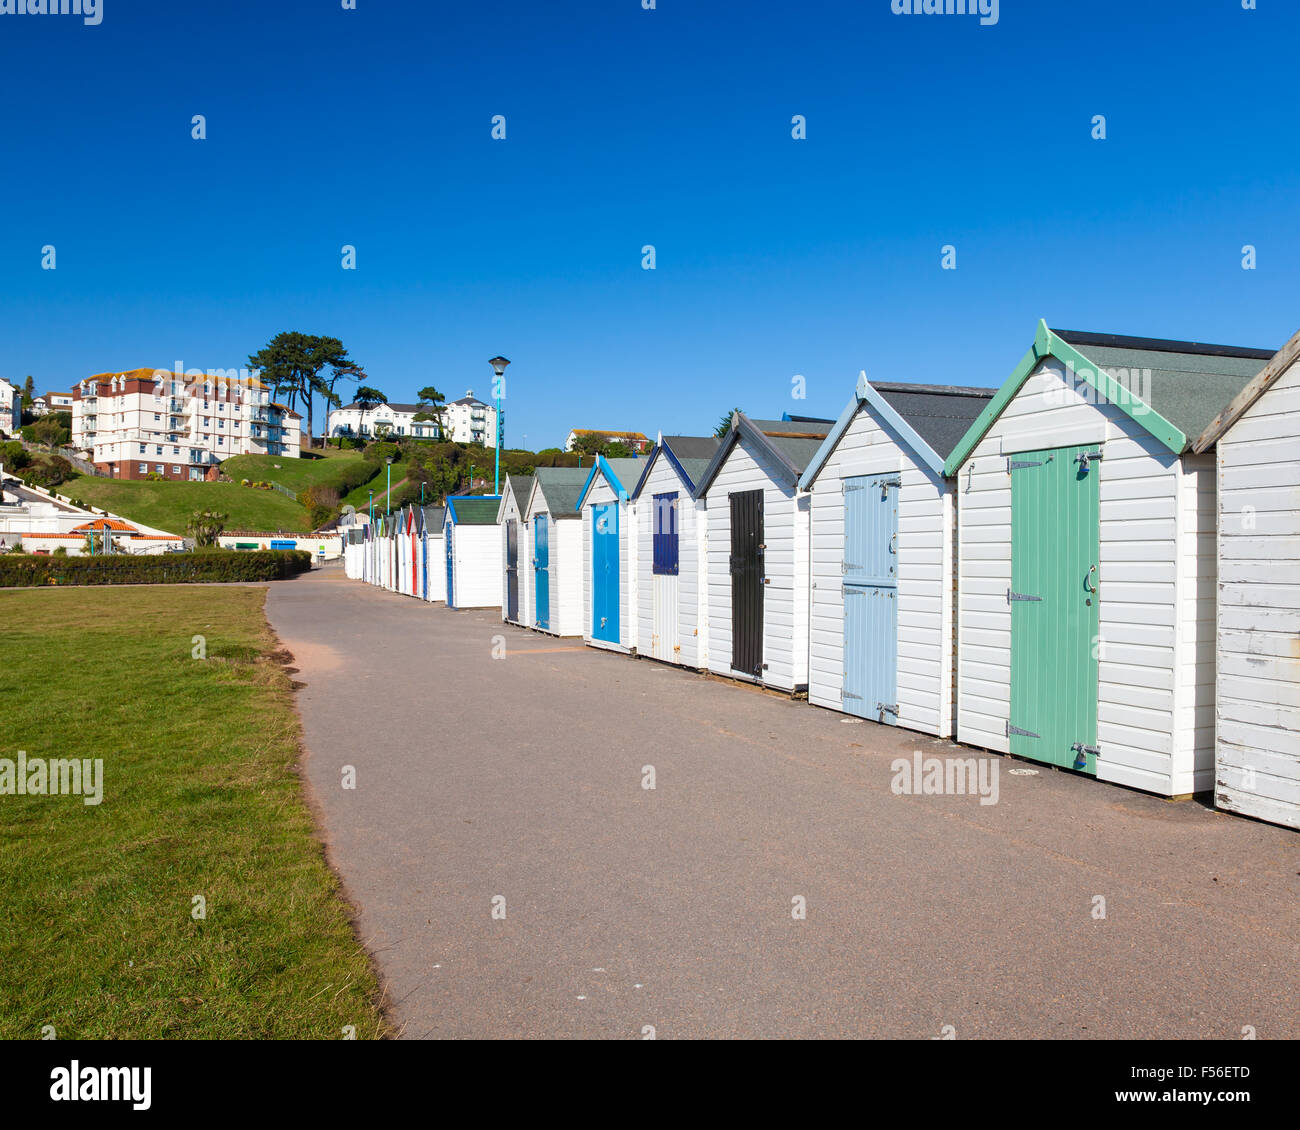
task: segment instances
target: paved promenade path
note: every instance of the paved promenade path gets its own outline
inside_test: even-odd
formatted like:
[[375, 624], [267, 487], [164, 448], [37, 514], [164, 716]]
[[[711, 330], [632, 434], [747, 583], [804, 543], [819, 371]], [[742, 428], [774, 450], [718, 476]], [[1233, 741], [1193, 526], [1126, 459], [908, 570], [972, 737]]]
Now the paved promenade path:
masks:
[[[394, 1019], [407, 1037], [639, 1038], [652, 1025], [658, 1037], [936, 1037], [949, 1025], [959, 1038], [1239, 1038], [1249, 1025], [1263, 1038], [1300, 1038], [1300, 835], [1054, 771], [1012, 775], [1027, 765], [999, 757], [999, 802], [982, 806], [976, 796], [894, 795], [891, 761], [914, 754], [976, 756], [975, 752], [669, 667], [501, 625], [496, 611], [450, 611], [347, 580], [338, 566], [268, 587], [267, 614], [299, 670], [309, 780], [331, 857], [358, 908], [362, 938], [376, 958]], [[340, 787], [346, 765], [355, 766], [356, 789]], [[654, 766], [656, 788], [643, 789], [643, 766]], [[796, 896], [806, 900], [806, 919], [792, 917]], [[492, 917], [495, 897], [504, 898], [505, 918]]]

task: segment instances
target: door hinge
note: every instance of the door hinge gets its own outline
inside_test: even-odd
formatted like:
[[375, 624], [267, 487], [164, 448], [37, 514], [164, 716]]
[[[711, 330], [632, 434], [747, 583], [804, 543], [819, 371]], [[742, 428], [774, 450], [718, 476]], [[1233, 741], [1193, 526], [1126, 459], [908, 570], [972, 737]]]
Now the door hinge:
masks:
[[1042, 602], [1042, 598], [1038, 596], [1016, 593], [1009, 589], [1007, 591], [1007, 600], [1008, 604], [1014, 601]]
[[842, 560], [841, 565], [842, 574], [846, 574], [851, 570], [859, 570], [864, 567], [860, 565]]
[[1008, 457], [1007, 464], [1007, 469], [1008, 473], [1018, 469], [1023, 469], [1041, 466], [1052, 461], [1051, 457], [1044, 461], [1039, 461], [1017, 460]]
[[862, 587], [855, 585], [852, 586], [846, 585], [841, 586], [842, 595], [846, 596], [853, 595], [864, 595], [865, 591]]
[[1008, 720], [1005, 731], [1006, 736], [1019, 736], [1035, 738], [1041, 738], [1040, 734], [1011, 725]]
[[846, 485], [842, 488], [844, 493], [845, 493], [867, 489], [864, 486], [859, 484], [855, 485]]
[[846, 690], [842, 690], [841, 695], [842, 700], [852, 699], [861, 701], [862, 696], [849, 692]]

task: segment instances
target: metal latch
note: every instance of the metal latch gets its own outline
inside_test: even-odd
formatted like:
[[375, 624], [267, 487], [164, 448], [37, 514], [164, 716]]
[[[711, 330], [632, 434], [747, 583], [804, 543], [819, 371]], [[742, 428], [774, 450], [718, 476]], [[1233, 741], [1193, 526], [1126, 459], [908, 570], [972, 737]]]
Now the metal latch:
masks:
[[1081, 469], [1084, 474], [1088, 473], [1091, 460], [1099, 460], [1103, 458], [1103, 451], [1082, 452], [1073, 460], [1081, 465]]
[[877, 702], [876, 707], [878, 713], [883, 713], [887, 712], [896, 715], [900, 712], [897, 704], [889, 704]]
[[1019, 736], [1035, 738], [1041, 738], [1040, 734], [1011, 725], [1008, 720], [1006, 724], [1006, 736]]
[[1041, 602], [1042, 598], [1038, 596], [1016, 593], [1009, 589], [1007, 591], [1007, 601], [1009, 604], [1014, 601], [1020, 601]]
[[1078, 742], [1074, 742], [1070, 747], [1072, 752], [1077, 752], [1083, 755], [1087, 755], [1100, 756], [1100, 749], [1096, 746], [1088, 745]]

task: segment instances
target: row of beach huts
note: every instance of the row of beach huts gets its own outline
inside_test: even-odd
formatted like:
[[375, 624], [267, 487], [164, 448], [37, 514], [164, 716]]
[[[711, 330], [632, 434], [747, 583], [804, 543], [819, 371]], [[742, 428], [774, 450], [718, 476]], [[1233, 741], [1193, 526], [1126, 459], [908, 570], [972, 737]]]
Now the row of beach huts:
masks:
[[839, 419], [751, 419], [737, 412], [725, 437], [662, 436], [649, 456], [507, 477], [501, 496], [451, 497], [444, 507], [406, 507], [355, 531], [344, 555], [348, 576], [452, 608], [497, 608], [516, 625], [808, 697], [817, 706], [1040, 762], [1167, 797], [1211, 792], [1222, 809], [1300, 829], [1300, 333], [1278, 352], [1049, 329], [1041, 322], [1031, 347], [999, 389], [868, 381], [863, 374]]

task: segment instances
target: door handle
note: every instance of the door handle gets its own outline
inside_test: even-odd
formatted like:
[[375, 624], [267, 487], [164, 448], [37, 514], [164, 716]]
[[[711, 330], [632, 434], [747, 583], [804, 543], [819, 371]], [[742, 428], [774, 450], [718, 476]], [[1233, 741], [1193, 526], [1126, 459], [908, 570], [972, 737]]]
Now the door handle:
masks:
[[1096, 594], [1097, 589], [1095, 584], [1090, 585], [1089, 582], [1098, 567], [1094, 564], [1090, 568], [1084, 579], [1084, 589], [1091, 594]]
[[897, 533], [896, 532], [891, 535], [889, 542], [888, 549], [889, 554], [896, 554]]

